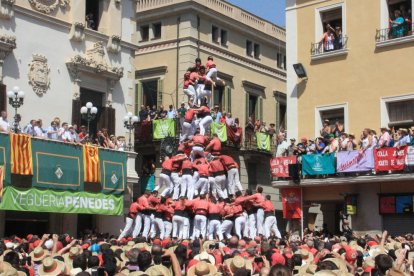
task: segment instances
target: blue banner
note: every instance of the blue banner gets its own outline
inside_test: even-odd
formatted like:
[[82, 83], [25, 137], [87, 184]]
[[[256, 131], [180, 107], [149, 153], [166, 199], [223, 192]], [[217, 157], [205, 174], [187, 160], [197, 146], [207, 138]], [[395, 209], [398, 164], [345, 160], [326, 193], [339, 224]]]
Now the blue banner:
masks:
[[308, 175], [315, 175], [334, 174], [335, 172], [335, 155], [333, 154], [312, 154], [310, 155], [303, 155], [302, 158], [302, 174], [303, 176]]

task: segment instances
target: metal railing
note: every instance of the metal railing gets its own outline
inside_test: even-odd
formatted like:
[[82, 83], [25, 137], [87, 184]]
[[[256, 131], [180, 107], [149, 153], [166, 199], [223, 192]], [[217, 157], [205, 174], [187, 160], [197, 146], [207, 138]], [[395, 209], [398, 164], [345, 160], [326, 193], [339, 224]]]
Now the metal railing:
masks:
[[312, 56], [330, 52], [332, 52], [340, 50], [347, 49], [348, 36], [343, 36], [340, 38], [336, 38], [333, 42], [333, 49], [326, 49], [325, 44], [323, 41], [311, 44], [311, 54]]
[[376, 42], [383, 42], [398, 38], [400, 38], [413, 35], [413, 32], [414, 24], [410, 24], [404, 23], [397, 26], [392, 27], [384, 29], [378, 29], [376, 32]]

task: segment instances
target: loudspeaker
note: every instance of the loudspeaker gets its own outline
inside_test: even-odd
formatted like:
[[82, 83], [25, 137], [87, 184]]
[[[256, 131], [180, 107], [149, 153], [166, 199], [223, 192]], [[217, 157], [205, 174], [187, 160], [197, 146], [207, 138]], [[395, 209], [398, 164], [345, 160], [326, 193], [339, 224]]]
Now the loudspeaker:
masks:
[[299, 169], [299, 164], [289, 164], [288, 167], [289, 172], [289, 176], [295, 181], [296, 181], [300, 180]]

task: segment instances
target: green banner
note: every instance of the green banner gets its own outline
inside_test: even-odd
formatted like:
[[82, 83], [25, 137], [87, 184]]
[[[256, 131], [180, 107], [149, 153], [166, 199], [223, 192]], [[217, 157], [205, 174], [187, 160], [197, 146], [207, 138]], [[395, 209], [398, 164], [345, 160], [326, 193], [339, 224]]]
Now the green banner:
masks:
[[85, 192], [56, 191], [50, 190], [41, 190], [36, 188], [24, 189], [19, 189], [9, 186], [4, 189], [2, 199], [0, 203], [0, 209], [7, 210], [37, 212], [69, 213], [86, 214], [113, 215], [123, 215], [123, 196], [107, 195], [101, 193], [96, 194]]
[[308, 175], [335, 174], [335, 154], [333, 153], [331, 154], [317, 154], [303, 155], [302, 158], [302, 174], [303, 176]]
[[257, 148], [260, 150], [270, 151], [271, 150], [270, 145], [270, 135], [266, 134], [268, 133], [256, 132], [256, 134]]
[[58, 143], [41, 140], [32, 139], [32, 149], [33, 167], [34, 175], [32, 179], [32, 186], [42, 188], [62, 190], [67, 190], [82, 191], [84, 178], [83, 171], [83, 166], [82, 147], [78, 146]]
[[163, 119], [159, 120], [153, 120], [153, 138], [156, 140], [163, 139], [167, 137], [174, 137], [175, 135], [175, 124], [173, 119]]
[[216, 134], [218, 134], [217, 135], [221, 142], [226, 142], [228, 138], [227, 135], [227, 125], [224, 123], [222, 123], [212, 122], [210, 126], [211, 131], [211, 135]]
[[10, 139], [9, 135], [4, 134], [0, 134], [0, 166], [4, 166], [5, 170], [4, 173], [4, 177], [3, 186], [7, 186], [11, 185], [11, 176], [10, 171], [11, 173], [10, 156]]
[[100, 164], [101, 174], [101, 182], [102, 192], [105, 193], [118, 194], [123, 193], [126, 186], [127, 176], [127, 167], [126, 169], [127, 161], [127, 156], [125, 152], [117, 151], [111, 151], [107, 150], [99, 149]]

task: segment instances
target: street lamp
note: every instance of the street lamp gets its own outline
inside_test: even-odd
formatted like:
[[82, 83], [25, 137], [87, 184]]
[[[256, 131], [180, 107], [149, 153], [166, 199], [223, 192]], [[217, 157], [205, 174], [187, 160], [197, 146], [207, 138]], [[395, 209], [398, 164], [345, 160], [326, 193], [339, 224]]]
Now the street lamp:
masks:
[[132, 116], [134, 115], [130, 112], [128, 112], [126, 116], [123, 119], [124, 123], [124, 127], [129, 130], [129, 142], [127, 148], [128, 151], [132, 151], [133, 149], [133, 145], [131, 141], [132, 134], [132, 130], [135, 128], [135, 124], [139, 121], [139, 118], [136, 116]]
[[14, 124], [13, 129], [14, 133], [18, 133], [18, 126], [17, 109], [24, 104], [23, 103], [23, 102], [25, 94], [18, 86], [14, 86], [12, 91], [8, 91], [7, 94], [8, 99], [9, 97], [9, 104], [15, 109]]
[[88, 135], [86, 139], [87, 142], [90, 142], [90, 122], [94, 120], [98, 111], [97, 107], [93, 106], [94, 105], [90, 102], [87, 102], [86, 105], [81, 107], [80, 112], [83, 119], [87, 121], [87, 133]]

